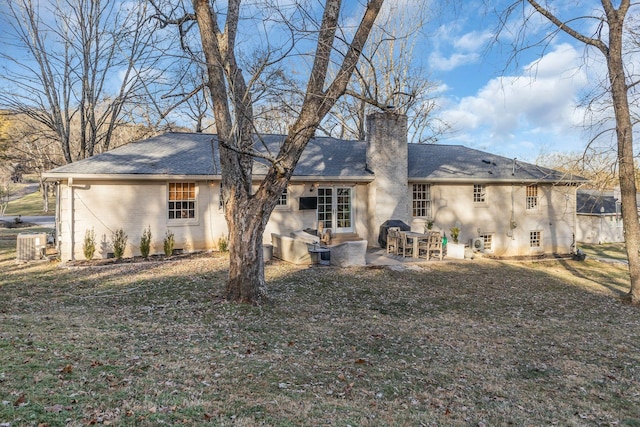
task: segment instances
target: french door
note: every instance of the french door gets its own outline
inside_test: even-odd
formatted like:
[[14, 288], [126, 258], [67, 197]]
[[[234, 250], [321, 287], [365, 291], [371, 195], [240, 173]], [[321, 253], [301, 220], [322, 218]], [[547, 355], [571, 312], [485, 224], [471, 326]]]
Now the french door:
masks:
[[352, 203], [353, 192], [351, 187], [320, 187], [318, 190], [318, 200], [317, 207], [318, 221], [323, 223], [325, 229], [329, 228], [334, 233], [349, 233], [354, 231]]

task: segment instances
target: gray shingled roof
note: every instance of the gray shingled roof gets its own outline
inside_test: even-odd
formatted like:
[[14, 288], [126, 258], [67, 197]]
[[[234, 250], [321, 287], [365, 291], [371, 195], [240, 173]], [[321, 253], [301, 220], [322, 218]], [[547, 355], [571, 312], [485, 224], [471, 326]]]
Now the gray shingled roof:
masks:
[[426, 179], [432, 181], [472, 181], [476, 182], [487, 181], [585, 181], [582, 177], [567, 176], [561, 172], [520, 161], [457, 145], [423, 144], [409, 144], [409, 178], [415, 180]]
[[[126, 145], [102, 154], [57, 168], [44, 175], [50, 178], [73, 176], [118, 175], [215, 176], [220, 174], [220, 165], [216, 135], [197, 133], [167, 133], [162, 135]], [[555, 181], [584, 180], [578, 177], [567, 177], [556, 171], [521, 162], [458, 145], [409, 144], [408, 174], [410, 180], [453, 181]], [[294, 177], [359, 179], [372, 178], [372, 173], [366, 169], [366, 143], [362, 141], [351, 141], [325, 137], [311, 139], [296, 168]], [[266, 135], [261, 137], [272, 153], [276, 153], [285, 135]], [[266, 169], [258, 160], [254, 169], [255, 174], [265, 173]], [[261, 147], [261, 142], [257, 142], [257, 147]]]
[[[193, 133], [165, 133], [165, 134], [123, 146], [102, 154], [53, 169], [46, 176], [109, 175], [167, 175], [214, 176], [220, 174], [220, 161], [216, 136], [211, 134]], [[361, 141], [347, 141], [330, 138], [314, 138], [306, 148], [296, 168], [295, 176], [336, 177], [364, 177], [372, 175], [365, 169], [365, 143]], [[273, 154], [277, 154], [280, 143], [285, 139], [284, 135], [266, 135], [261, 138]], [[266, 173], [266, 169], [259, 159], [255, 163], [254, 174]], [[255, 147], [262, 148], [262, 142], [257, 142]]]
[[613, 192], [607, 192], [583, 190], [579, 190], [577, 193], [577, 213], [582, 214], [613, 214], [617, 213], [617, 199], [614, 197]]
[[217, 148], [217, 144], [211, 144], [216, 136], [209, 134], [173, 133], [167, 133], [158, 136], [125, 145], [104, 153], [54, 169], [49, 174], [68, 176], [81, 175], [118, 175], [122, 174], [145, 175], [217, 175], [220, 168], [218, 155], [216, 157], [216, 165], [212, 161], [212, 150]]

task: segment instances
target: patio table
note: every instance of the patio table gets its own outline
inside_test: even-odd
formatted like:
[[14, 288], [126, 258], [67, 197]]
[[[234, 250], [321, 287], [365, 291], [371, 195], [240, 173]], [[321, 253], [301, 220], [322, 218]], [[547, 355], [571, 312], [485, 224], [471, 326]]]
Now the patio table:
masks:
[[308, 251], [311, 253], [313, 265], [330, 265], [330, 261], [322, 259], [322, 253], [330, 253], [331, 249], [326, 247], [322, 247], [314, 244], [309, 246]]
[[428, 240], [429, 234], [420, 233], [416, 232], [408, 231], [400, 231], [400, 233], [405, 233], [407, 237], [411, 239], [412, 243], [412, 258], [419, 258], [419, 242], [422, 240]]

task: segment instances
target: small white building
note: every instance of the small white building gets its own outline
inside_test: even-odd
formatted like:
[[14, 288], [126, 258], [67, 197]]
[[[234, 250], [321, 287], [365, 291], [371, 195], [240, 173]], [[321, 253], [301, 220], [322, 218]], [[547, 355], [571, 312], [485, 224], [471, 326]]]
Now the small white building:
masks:
[[596, 244], [620, 242], [624, 242], [624, 238], [623, 225], [621, 213], [621, 202], [614, 191], [587, 190], [581, 189], [577, 193], [577, 225], [576, 238], [577, 242]]
[[[264, 235], [265, 243], [270, 243], [271, 233], [286, 234], [301, 229], [316, 229], [319, 220], [334, 234], [355, 234], [367, 240], [370, 247], [378, 245], [380, 226], [387, 220], [402, 220], [415, 231], [424, 231], [428, 223], [450, 236], [450, 227], [459, 226], [461, 244], [478, 239], [484, 251], [499, 256], [533, 255], [547, 253], [569, 253], [576, 233], [576, 189], [585, 179], [458, 145], [407, 144], [407, 116], [385, 112], [369, 115], [367, 141], [356, 141], [319, 137], [311, 140], [298, 164], [288, 187], [271, 217]], [[129, 235], [129, 243], [125, 256], [139, 255], [140, 235], [150, 225], [153, 238], [152, 253], [162, 253], [162, 241], [167, 229], [174, 233], [177, 247], [189, 251], [217, 249], [218, 240], [228, 234], [220, 199], [221, 173], [216, 135], [197, 133], [167, 133], [162, 135], [130, 144], [99, 155], [54, 169], [45, 174], [47, 180], [57, 183], [56, 225], [60, 257], [63, 261], [83, 258], [82, 246], [86, 231], [93, 229], [99, 241], [96, 257], [107, 257], [112, 233], [121, 228]], [[283, 135], [262, 135], [261, 139], [275, 151], [284, 139]], [[265, 167], [257, 158], [253, 175], [257, 181], [264, 175]]]

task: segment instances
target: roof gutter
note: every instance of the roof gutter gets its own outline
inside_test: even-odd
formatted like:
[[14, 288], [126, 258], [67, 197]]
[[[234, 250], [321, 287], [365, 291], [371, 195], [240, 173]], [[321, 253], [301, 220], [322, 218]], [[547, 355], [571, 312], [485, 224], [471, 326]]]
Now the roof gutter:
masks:
[[409, 182], [420, 183], [446, 183], [467, 184], [472, 183], [476, 184], [481, 183], [525, 184], [538, 183], [557, 183], [580, 184], [588, 182], [588, 180], [580, 179], [542, 179], [538, 178], [518, 179], [505, 178], [495, 179], [484, 179], [479, 177], [467, 178], [415, 178], [409, 177]]
[[[179, 175], [157, 174], [75, 174], [71, 176], [61, 173], [43, 173], [44, 181], [65, 181], [71, 179], [87, 181], [102, 181], [106, 180], [113, 181], [140, 181], [144, 180], [157, 181], [180, 180], [221, 180], [221, 175]], [[376, 178], [372, 175], [360, 176], [294, 176], [289, 180], [292, 182], [307, 182], [311, 181], [320, 182], [371, 182]], [[260, 180], [264, 179], [265, 175], [261, 175], [253, 174], [254, 180]]]

